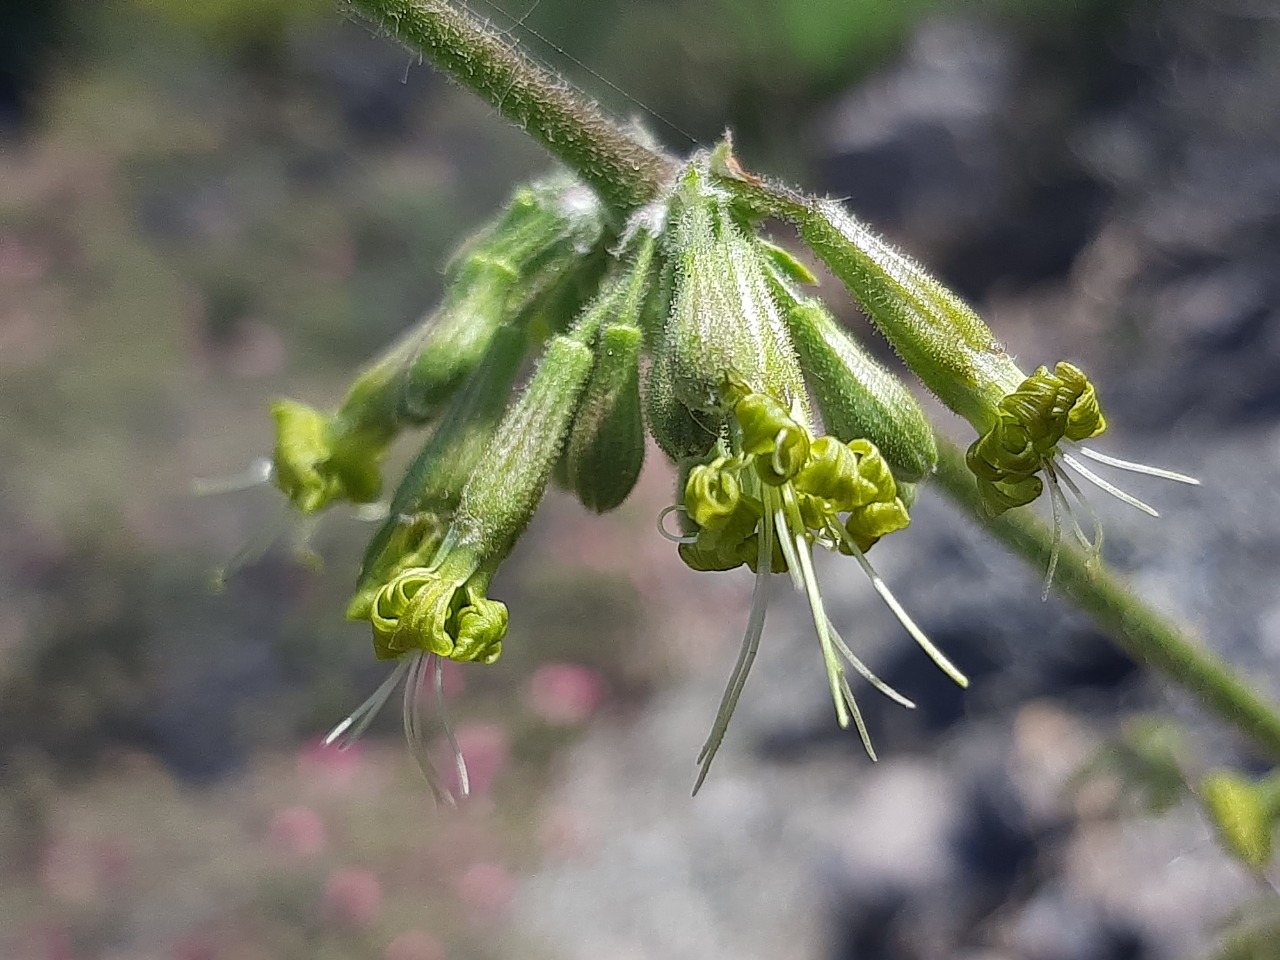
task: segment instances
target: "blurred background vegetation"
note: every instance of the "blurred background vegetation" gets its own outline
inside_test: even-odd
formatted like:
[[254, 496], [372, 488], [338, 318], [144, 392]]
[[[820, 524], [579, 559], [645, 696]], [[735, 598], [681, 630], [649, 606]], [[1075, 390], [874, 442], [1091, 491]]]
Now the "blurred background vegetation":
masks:
[[[0, 7], [0, 615], [0, 955], [18, 958], [436, 958], [540, 955], [500, 920], [521, 871], [573, 847], [572, 815], [542, 801], [564, 749], [588, 723], [621, 723], [682, 667], [684, 643], [724, 623], [697, 613], [707, 594], [652, 535], [652, 517], [669, 500], [669, 477], [655, 463], [634, 502], [597, 522], [554, 496], [497, 592], [513, 607], [512, 635], [501, 666], [452, 674], [453, 704], [482, 798], [459, 816], [433, 816], [389, 710], [362, 748], [341, 755], [317, 749], [316, 739], [382, 679], [363, 630], [340, 617], [366, 528], [353, 517], [328, 517], [315, 535], [324, 570], [310, 570], [282, 543], [215, 594], [210, 573], [278, 514], [270, 489], [194, 499], [192, 478], [233, 473], [270, 448], [269, 402], [286, 394], [324, 405], [337, 399], [353, 369], [434, 302], [446, 256], [518, 182], [547, 166], [538, 149], [416, 59], [316, 0], [48, 0]], [[953, 0], [554, 0], [491, 7], [475, 0], [476, 9], [620, 115], [635, 114], [674, 150], [712, 141], [726, 125], [756, 166], [817, 184], [826, 172], [818, 122], [849, 89], [900, 57], [921, 20], [955, 8]], [[1156, 0], [972, 0], [964, 14], [1017, 36], [1022, 56], [1051, 65], [1034, 132], [1114, 88], [1114, 37]], [[942, 264], [963, 264], [962, 250], [937, 242]], [[1050, 137], [1041, 149], [1050, 164], [1062, 145]]]

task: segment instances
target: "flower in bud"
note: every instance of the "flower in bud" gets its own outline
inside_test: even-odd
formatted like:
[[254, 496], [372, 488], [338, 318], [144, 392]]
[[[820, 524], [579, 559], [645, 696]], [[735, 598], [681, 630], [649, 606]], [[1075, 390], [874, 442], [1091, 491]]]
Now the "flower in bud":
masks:
[[966, 459], [975, 475], [984, 504], [993, 515], [1036, 500], [1048, 484], [1054, 523], [1054, 543], [1046, 573], [1045, 596], [1052, 580], [1061, 538], [1061, 517], [1064, 511], [1080, 543], [1099, 555], [1101, 548], [1101, 526], [1094, 517], [1094, 538], [1086, 537], [1062, 488], [1083, 502], [1078, 486], [1063, 469], [1067, 467], [1107, 493], [1155, 517], [1157, 511], [1094, 474], [1075, 454], [1121, 469], [1194, 485], [1199, 481], [1182, 474], [1114, 458], [1079, 444], [1104, 431], [1106, 425], [1091, 382], [1076, 366], [1060, 362], [1051, 373], [1043, 366], [1029, 377], [1024, 374], [973, 309], [911, 259], [889, 245], [833, 201], [805, 201], [780, 193], [777, 202], [798, 222], [803, 240], [831, 268], [917, 376], [945, 405], [969, 421], [979, 434]]
[[543, 309], [548, 298], [559, 303], [584, 272], [593, 273], [596, 264], [588, 255], [603, 235], [603, 211], [588, 189], [562, 175], [518, 191], [502, 216], [466, 245], [447, 271], [444, 302], [410, 333], [360, 373], [337, 410], [328, 416], [292, 400], [276, 404], [277, 440], [274, 461], [274, 481], [300, 510], [311, 513], [338, 499], [369, 503], [381, 491], [380, 464], [390, 442], [405, 424], [416, 425], [432, 420], [486, 353], [496, 332], [504, 324], [523, 325]]
[[668, 254], [675, 265], [675, 287], [671, 313], [655, 353], [654, 365], [665, 365], [676, 400], [695, 413], [705, 414], [713, 433], [744, 392], [762, 392], [803, 402], [799, 367], [781, 314], [770, 290], [763, 253], [735, 224], [725, 194], [711, 187], [696, 167], [689, 168], [673, 200], [675, 209], [668, 239]]
[[388, 517], [367, 547], [355, 593], [346, 611], [349, 619], [367, 619], [375, 594], [401, 570], [428, 565], [442, 541], [460, 501], [467, 480], [484, 457], [506, 406], [527, 345], [526, 331], [510, 326], [498, 329], [486, 355], [465, 387], [454, 397], [424, 446], [409, 466], [390, 504]]
[[629, 278], [618, 284], [610, 319], [601, 328], [594, 342], [595, 359], [561, 463], [566, 486], [573, 490], [584, 506], [601, 514], [615, 508], [624, 501], [636, 484], [644, 462], [645, 438], [639, 386], [640, 364], [643, 335], [638, 322], [649, 284], [655, 239], [645, 234]]

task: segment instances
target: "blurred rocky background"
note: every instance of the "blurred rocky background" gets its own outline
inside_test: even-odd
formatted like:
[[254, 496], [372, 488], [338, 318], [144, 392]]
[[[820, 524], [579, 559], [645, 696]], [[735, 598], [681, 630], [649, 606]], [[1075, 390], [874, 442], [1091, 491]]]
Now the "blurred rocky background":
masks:
[[[1137, 792], [1130, 743], [1174, 750], [1187, 770], [1262, 763], [1054, 599], [1041, 604], [1039, 580], [925, 491], [909, 532], [879, 545], [873, 557], [906, 606], [975, 681], [963, 694], [934, 670], [847, 562], [819, 569], [836, 624], [881, 674], [921, 704], [913, 713], [864, 695], [879, 765], [835, 725], [815, 642], [802, 605], [777, 582], [762, 654], [707, 787], [691, 802], [694, 763], [744, 627], [751, 579], [686, 571], [653, 523], [671, 497], [669, 472], [654, 459], [633, 501], [600, 520], [553, 494], [494, 593], [512, 606], [513, 630], [500, 665], [451, 671], [445, 687], [478, 793], [462, 813], [433, 812], [390, 711], [356, 750], [321, 750], [317, 739], [383, 679], [364, 631], [340, 618], [367, 526], [353, 516], [327, 516], [311, 540], [323, 569], [299, 562], [289, 535], [215, 594], [211, 572], [280, 516], [269, 488], [195, 499], [191, 479], [234, 473], [270, 448], [270, 400], [336, 401], [350, 372], [433, 302], [445, 256], [519, 181], [547, 165], [537, 148], [417, 60], [316, 0], [49, 0], [0, 9], [0, 955], [21, 960], [496, 957], [1147, 960], [1211, 956], [1267, 886], [1225, 857], [1176, 783]], [[1107, 555], [1157, 607], [1183, 620], [1273, 694], [1280, 667], [1280, 14], [1269, 0], [634, 0], [544, 1], [477, 10], [622, 115], [635, 114], [677, 151], [733, 128], [743, 161], [841, 197], [975, 300], [1026, 367], [1067, 357], [1095, 372], [1110, 418], [1106, 450], [1200, 475], [1199, 491], [1136, 478], [1126, 485], [1162, 510], [1159, 522], [1094, 498], [1107, 527]], [[830, 281], [828, 295], [858, 331], [866, 326]], [[1231, 956], [1280, 957], [1263, 937]]]

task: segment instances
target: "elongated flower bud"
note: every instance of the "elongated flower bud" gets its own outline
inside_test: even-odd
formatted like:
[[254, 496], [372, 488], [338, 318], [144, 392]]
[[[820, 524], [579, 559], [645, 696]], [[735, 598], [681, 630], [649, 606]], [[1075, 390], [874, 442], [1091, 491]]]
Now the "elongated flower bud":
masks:
[[654, 357], [645, 380], [644, 399], [645, 418], [651, 434], [661, 450], [676, 464], [705, 456], [717, 441], [724, 417], [706, 412], [695, 413], [677, 398], [675, 375], [668, 353], [662, 352]]
[[808, 298], [791, 300], [786, 306], [787, 323], [809, 386], [827, 431], [844, 442], [860, 438], [870, 440], [890, 463], [896, 479], [912, 483], [926, 478], [936, 466], [937, 451], [932, 430], [918, 402], [903, 382], [869, 355], [854, 339], [845, 332], [820, 301]]
[[612, 324], [602, 329], [596, 350], [597, 358], [579, 410], [565, 455], [565, 465], [568, 482], [582, 504], [594, 512], [603, 513], [618, 507], [633, 489], [643, 466], [645, 446], [644, 428], [639, 388], [639, 366], [642, 335], [638, 327], [624, 324]]
[[542, 306], [550, 291], [569, 283], [575, 271], [598, 269], [587, 255], [603, 234], [603, 213], [588, 189], [566, 177], [560, 176], [518, 191], [502, 217], [467, 244], [447, 272], [443, 305], [359, 374], [336, 412], [328, 417], [293, 401], [277, 403], [276, 483], [298, 508], [311, 513], [339, 498], [365, 503], [378, 497], [381, 487], [379, 465], [388, 445], [402, 427], [430, 421], [484, 355], [497, 329], [505, 323], [517, 323]]
[[612, 318], [602, 327], [595, 342], [595, 361], [578, 410], [562, 463], [567, 483], [585, 507], [600, 513], [615, 509], [630, 494], [644, 465], [645, 439], [639, 384], [643, 336], [639, 323], [649, 285], [655, 239], [646, 235], [629, 274], [620, 279], [610, 310]]
[[947, 406], [971, 422], [980, 433], [989, 429], [997, 418], [996, 407], [1002, 397], [1016, 389], [1025, 377], [982, 320], [966, 303], [927, 273], [918, 263], [891, 247], [835, 202], [814, 200], [800, 224], [802, 238], [842, 281], [914, 373]]
[[497, 331], [486, 356], [465, 388], [454, 398], [432, 434], [408, 468], [392, 499], [388, 518], [368, 545], [354, 596], [346, 613], [350, 619], [366, 619], [375, 593], [400, 569], [429, 564], [451, 523], [466, 482], [487, 451], [509, 397], [528, 343], [524, 330], [506, 326]]

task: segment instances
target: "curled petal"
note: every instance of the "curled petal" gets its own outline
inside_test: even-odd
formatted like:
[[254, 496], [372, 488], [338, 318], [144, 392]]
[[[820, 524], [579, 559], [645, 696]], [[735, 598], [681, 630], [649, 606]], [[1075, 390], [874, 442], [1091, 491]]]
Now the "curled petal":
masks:
[[502, 643], [508, 629], [508, 610], [504, 603], [473, 594], [469, 587], [470, 603], [457, 613], [457, 641], [450, 658], [458, 661], [492, 663], [498, 659], [501, 653]]
[[444, 579], [428, 568], [413, 568], [398, 575], [379, 592], [374, 601], [372, 617], [375, 651], [382, 660], [394, 658], [412, 650], [420, 649], [447, 657], [452, 655], [456, 641], [450, 630], [452, 606], [460, 585], [457, 581]]
[[762, 482], [776, 486], [788, 481], [803, 468], [810, 455], [810, 438], [807, 430], [797, 422], [781, 404], [773, 398], [761, 393], [749, 393], [737, 402], [734, 409], [734, 415], [742, 431], [742, 446], [745, 453], [756, 457], [755, 465]]
[[737, 473], [741, 463], [733, 459], [721, 457], [711, 463], [693, 467], [686, 482], [684, 506], [688, 516], [701, 528], [713, 528], [721, 526], [728, 521], [739, 508], [743, 496]]

